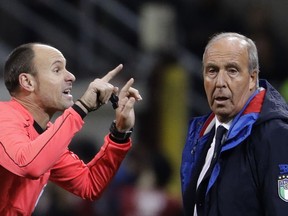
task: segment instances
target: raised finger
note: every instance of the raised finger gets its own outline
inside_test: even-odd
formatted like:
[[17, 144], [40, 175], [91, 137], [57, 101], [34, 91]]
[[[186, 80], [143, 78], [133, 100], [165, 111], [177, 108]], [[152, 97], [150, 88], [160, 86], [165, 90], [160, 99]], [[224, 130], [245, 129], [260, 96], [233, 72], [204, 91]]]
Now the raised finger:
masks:
[[131, 79], [126, 82], [126, 83], [122, 88], [120, 92], [119, 97], [123, 97], [124, 94], [124, 97], [127, 96], [127, 92], [129, 95], [129, 90], [134, 82], [134, 80], [132, 77]]
[[101, 78], [101, 80], [106, 81], [104, 82], [108, 82], [122, 70], [123, 66], [121, 63], [120, 65], [119, 65], [115, 68], [107, 73], [106, 75]]

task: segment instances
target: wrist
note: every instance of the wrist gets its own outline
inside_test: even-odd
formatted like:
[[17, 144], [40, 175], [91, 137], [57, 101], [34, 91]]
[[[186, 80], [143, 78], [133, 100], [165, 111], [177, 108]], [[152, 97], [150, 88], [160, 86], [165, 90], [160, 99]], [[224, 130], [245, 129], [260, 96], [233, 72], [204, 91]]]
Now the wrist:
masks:
[[84, 113], [88, 114], [89, 110], [88, 112], [88, 109], [84, 106], [83, 105], [78, 99], [74, 104], [78, 106]]
[[113, 140], [112, 141], [119, 143], [124, 143], [128, 142], [128, 141], [132, 134], [133, 130], [133, 128], [130, 129], [130, 130], [122, 132], [119, 131], [116, 126], [116, 121], [114, 120], [111, 125], [110, 128], [110, 133], [109, 137]]
[[76, 103], [75, 102], [72, 106], [73, 109], [80, 115], [83, 120], [84, 118], [87, 114], [87, 111], [86, 113], [82, 107], [79, 107], [81, 106]]
[[87, 107], [89, 106], [80, 99], [79, 99], [75, 102], [77, 102], [82, 105], [80, 106], [86, 109], [85, 110], [87, 111], [87, 113], [97, 110], [94, 108]]

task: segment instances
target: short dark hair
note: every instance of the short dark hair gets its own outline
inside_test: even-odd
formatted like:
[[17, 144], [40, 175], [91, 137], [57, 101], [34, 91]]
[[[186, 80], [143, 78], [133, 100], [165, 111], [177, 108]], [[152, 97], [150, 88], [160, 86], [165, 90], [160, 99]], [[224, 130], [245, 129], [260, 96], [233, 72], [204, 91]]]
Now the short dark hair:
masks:
[[22, 73], [27, 73], [35, 75], [34, 74], [36, 73], [33, 62], [33, 59], [35, 55], [33, 48], [33, 47], [35, 43], [28, 43], [19, 46], [12, 51], [9, 55], [5, 63], [4, 68], [4, 79], [5, 85], [11, 96], [18, 88], [19, 86], [19, 75]]

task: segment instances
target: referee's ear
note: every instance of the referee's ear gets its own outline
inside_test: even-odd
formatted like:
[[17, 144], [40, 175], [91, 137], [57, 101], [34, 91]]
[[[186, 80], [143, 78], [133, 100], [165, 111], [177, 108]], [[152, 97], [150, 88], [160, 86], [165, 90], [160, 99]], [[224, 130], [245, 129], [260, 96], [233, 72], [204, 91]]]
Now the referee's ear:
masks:
[[20, 88], [26, 89], [25, 90], [30, 92], [34, 91], [35, 87], [36, 81], [33, 75], [26, 73], [21, 73], [19, 76], [19, 82]]

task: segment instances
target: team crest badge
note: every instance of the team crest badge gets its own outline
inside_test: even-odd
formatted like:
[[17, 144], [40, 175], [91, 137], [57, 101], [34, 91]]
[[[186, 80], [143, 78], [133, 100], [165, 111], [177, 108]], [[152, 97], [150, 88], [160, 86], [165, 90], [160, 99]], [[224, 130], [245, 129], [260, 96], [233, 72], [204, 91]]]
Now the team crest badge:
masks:
[[288, 202], [288, 175], [282, 175], [284, 176], [279, 176], [278, 181], [278, 194], [281, 199], [286, 202]]
[[280, 164], [278, 165], [280, 173], [280, 174], [278, 178], [278, 194], [281, 199], [286, 202], [288, 202], [288, 164]]

